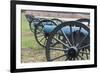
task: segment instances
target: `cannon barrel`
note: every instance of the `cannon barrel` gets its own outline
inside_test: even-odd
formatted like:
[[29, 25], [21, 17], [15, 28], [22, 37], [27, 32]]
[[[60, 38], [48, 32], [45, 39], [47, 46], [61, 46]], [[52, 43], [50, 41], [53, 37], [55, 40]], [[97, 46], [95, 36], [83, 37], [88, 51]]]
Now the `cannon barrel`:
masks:
[[[57, 26], [53, 25], [44, 25], [43, 31], [45, 31], [43, 32], [48, 34], [52, 32]], [[70, 26], [66, 26], [68, 27], [63, 27], [62, 29], [57, 32], [60, 34], [61, 34], [61, 30], [66, 34], [71, 34], [70, 31]], [[87, 31], [82, 28], [80, 32], [84, 34], [85, 35], [89, 34], [88, 33]], [[73, 28], [72, 32], [75, 32], [79, 30], [81, 28], [77, 27], [71, 27]]]

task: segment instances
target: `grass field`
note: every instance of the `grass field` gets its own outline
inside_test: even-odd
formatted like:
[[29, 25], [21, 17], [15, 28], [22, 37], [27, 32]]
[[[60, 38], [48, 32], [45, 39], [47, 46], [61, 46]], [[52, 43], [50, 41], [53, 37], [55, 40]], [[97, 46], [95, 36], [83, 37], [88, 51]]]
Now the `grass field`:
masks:
[[37, 49], [41, 49], [43, 48], [39, 45], [38, 44], [35, 39], [34, 37], [34, 33], [31, 32], [29, 26], [29, 24], [24, 15], [23, 13], [22, 16], [22, 25], [21, 26], [22, 30], [21, 34], [22, 34], [21, 42], [22, 44], [22, 48], [28, 48]]
[[26, 18], [22, 12], [21, 17], [21, 62], [24, 63], [37, 62], [45, 62], [46, 61], [45, 54], [45, 49], [40, 46], [36, 41], [34, 37], [34, 33], [31, 32], [29, 28], [29, 24]]

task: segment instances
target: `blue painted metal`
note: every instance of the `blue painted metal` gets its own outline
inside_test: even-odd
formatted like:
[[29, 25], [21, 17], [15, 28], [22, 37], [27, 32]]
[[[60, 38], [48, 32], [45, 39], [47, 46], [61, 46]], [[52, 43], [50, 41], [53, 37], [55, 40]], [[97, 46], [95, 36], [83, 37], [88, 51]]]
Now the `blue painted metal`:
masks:
[[34, 18], [34, 20], [32, 22], [33, 25], [36, 26], [38, 26], [36, 25], [40, 22], [40, 18]]
[[[46, 33], [50, 33], [57, 27], [54, 25], [44, 25], [43, 31]], [[71, 34], [70, 29], [70, 27], [68, 26], [64, 27], [63, 26], [62, 31], [66, 34]], [[72, 32], [74, 32], [79, 31], [80, 28], [78, 27], [72, 27]], [[81, 32], [86, 35], [88, 34], [88, 32], [82, 28], [81, 29], [81, 31], [79, 32]], [[61, 30], [59, 30], [58, 33], [61, 34]]]
[[57, 27], [54, 25], [44, 25], [43, 31], [46, 33], [49, 33], [53, 31], [51, 30], [55, 30], [53, 29]]
[[[33, 22], [32, 20], [33, 25], [38, 26], [38, 24], [41, 20], [41, 18], [34, 18]], [[43, 22], [42, 21], [41, 25], [53, 25], [54, 23], [50, 21], [45, 22], [47, 21]]]

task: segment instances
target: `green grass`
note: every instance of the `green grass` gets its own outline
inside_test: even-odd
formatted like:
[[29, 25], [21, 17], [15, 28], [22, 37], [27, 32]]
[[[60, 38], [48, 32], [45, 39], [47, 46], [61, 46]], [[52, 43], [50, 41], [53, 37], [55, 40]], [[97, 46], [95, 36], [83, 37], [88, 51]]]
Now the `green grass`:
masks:
[[36, 41], [34, 37], [34, 33], [31, 32], [29, 26], [29, 24], [26, 18], [22, 12], [21, 17], [21, 31], [22, 29], [21, 33], [22, 37], [21, 38], [21, 43], [22, 47], [21, 45], [22, 48], [27, 48], [38, 49], [42, 48]]

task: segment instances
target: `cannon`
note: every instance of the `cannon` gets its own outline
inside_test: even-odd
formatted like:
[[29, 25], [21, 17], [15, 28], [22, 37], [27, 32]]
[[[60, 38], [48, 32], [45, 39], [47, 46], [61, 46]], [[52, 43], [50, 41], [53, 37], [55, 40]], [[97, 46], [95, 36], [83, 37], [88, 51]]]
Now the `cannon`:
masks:
[[[30, 28], [33, 33], [33, 26], [34, 28], [34, 35], [36, 40], [39, 44], [40, 45], [45, 48], [46, 52], [46, 55], [47, 61], [51, 61], [62, 60], [66, 61], [69, 60], [85, 60], [89, 59], [90, 51], [90, 30], [89, 28], [90, 24], [89, 26], [90, 22], [89, 19], [79, 19], [75, 21], [66, 21], [68, 22], [64, 21], [64, 23], [62, 20], [56, 19], [49, 19], [41, 18], [29, 17], [33, 20], [29, 22], [31, 26], [30, 27]], [[87, 22], [87, 24], [84, 24], [84, 22]], [[55, 53], [59, 53], [59, 55], [58, 55]], [[28, 17], [29, 18], [27, 15], [26, 18]]]
[[26, 18], [29, 23], [30, 30], [33, 32], [34, 29], [40, 21], [44, 19], [45, 18], [38, 18], [37, 16], [37, 18], [32, 15], [30, 15], [26, 14], [25, 16]]
[[[90, 32], [89, 28], [85, 25], [77, 21], [68, 21], [70, 22], [65, 22], [53, 29], [53, 31], [51, 32], [47, 42], [46, 47], [47, 48], [46, 51], [46, 57], [48, 61], [53, 61], [60, 60], [63, 56], [63, 60], [80, 60], [80, 59], [82, 60], [89, 59], [90, 42]], [[62, 53], [62, 54], [57, 56], [56, 54], [52, 54], [55, 52], [56, 52], [56, 51], [60, 53]], [[87, 56], [85, 57], [85, 59], [83, 55]], [[60, 36], [61, 38], [58, 37]], [[62, 35], [59, 35], [60, 34]]]
[[[38, 23], [42, 20], [47, 20], [45, 18], [33, 17], [35, 16], [31, 15], [26, 14], [25, 16], [27, 19], [27, 20], [29, 23], [30, 30], [33, 31], [34, 29], [34, 27], [36, 27]], [[59, 19], [53, 18], [55, 19], [50, 19], [53, 20], [48, 22], [48, 20], [43, 23], [45, 24], [52, 24], [52, 21], [56, 23], [57, 24], [61, 24], [63, 22]]]
[[48, 38], [49, 34], [48, 36], [46, 33], [44, 35], [43, 29], [44, 25], [57, 25], [62, 23], [63, 22], [59, 19], [57, 19], [55, 18], [50, 20], [50, 19], [41, 18], [32, 16], [33, 15], [26, 15], [24, 16], [28, 19], [27, 20], [29, 23], [30, 30], [34, 33], [35, 38], [39, 45], [42, 45], [40, 46], [45, 47], [46, 46], [46, 42]]

